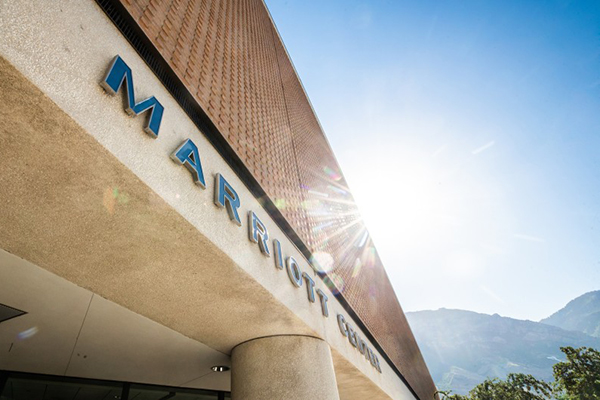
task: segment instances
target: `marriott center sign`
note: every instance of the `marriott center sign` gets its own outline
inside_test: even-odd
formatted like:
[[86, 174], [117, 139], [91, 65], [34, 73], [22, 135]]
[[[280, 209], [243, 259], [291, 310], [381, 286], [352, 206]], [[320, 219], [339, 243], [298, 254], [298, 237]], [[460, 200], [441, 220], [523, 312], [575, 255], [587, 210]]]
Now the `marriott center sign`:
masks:
[[[315, 287], [315, 282], [310, 275], [302, 271], [297, 260], [290, 256], [284, 256], [280, 241], [275, 238], [270, 238], [267, 228], [251, 209], [247, 214], [248, 237], [251, 242], [256, 244], [262, 254], [266, 257], [273, 257], [276, 270], [286, 270], [292, 286], [296, 289], [306, 286], [308, 301], [314, 303], [318, 300], [323, 317], [329, 318], [328, 297], [321, 289]], [[124, 86], [127, 98], [125, 110], [129, 115], [136, 116], [146, 112], [150, 113], [144, 131], [154, 139], [158, 138], [164, 110], [163, 106], [154, 96], [136, 103], [135, 99], [132, 70], [118, 54], [113, 60], [104, 78], [100, 84], [109, 95], [116, 95], [120, 89]], [[191, 175], [193, 182], [201, 189], [206, 189], [207, 185], [203, 170], [199, 149], [191, 139], [187, 139], [174, 150], [170, 156], [174, 162], [186, 168]], [[242, 219], [238, 212], [242, 201], [233, 187], [220, 173], [216, 173], [214, 184], [214, 204], [219, 208], [227, 210], [230, 221], [238, 226], [242, 226]], [[341, 334], [348, 338], [349, 343], [366, 358], [377, 371], [382, 372], [379, 359], [375, 353], [358, 334], [342, 314], [337, 314], [337, 321]]]

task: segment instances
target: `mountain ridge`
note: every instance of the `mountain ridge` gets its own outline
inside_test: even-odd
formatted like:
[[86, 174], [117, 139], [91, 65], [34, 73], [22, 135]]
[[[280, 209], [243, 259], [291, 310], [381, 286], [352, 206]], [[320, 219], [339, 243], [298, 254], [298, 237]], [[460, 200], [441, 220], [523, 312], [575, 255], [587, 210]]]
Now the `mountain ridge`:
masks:
[[434, 380], [439, 389], [444, 390], [450, 389], [457, 393], [465, 394], [474, 386], [489, 377], [504, 378], [508, 373], [515, 372], [527, 373], [548, 381], [552, 381], [552, 366], [564, 357], [559, 347], [564, 346], [600, 348], [600, 339], [581, 332], [566, 330], [550, 324], [527, 320], [520, 320], [495, 314], [491, 315], [469, 311], [442, 308], [438, 310], [430, 310], [405, 313]]
[[566, 330], [577, 331], [583, 332], [589, 335], [600, 338], [600, 290], [586, 293], [572, 300], [564, 307], [550, 316], [539, 321], [545, 324], [556, 326]]

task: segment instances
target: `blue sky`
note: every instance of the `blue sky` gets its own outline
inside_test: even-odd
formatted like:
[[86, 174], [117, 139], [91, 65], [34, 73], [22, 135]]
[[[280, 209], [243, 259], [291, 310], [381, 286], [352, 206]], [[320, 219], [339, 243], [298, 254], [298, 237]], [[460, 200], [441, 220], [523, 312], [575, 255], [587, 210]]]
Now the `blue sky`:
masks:
[[[600, 287], [600, 2], [572, 1], [517, 1], [447, 0], [441, 1], [265, 0], [363, 214], [404, 310], [458, 308], [534, 320], [546, 317], [577, 296]], [[382, 194], [383, 184], [391, 184], [394, 189]]]

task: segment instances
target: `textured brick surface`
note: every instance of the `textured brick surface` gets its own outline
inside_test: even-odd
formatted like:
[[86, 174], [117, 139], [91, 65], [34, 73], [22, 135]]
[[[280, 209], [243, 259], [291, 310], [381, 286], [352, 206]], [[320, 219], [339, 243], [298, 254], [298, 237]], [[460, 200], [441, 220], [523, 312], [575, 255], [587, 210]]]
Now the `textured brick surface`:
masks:
[[333, 153], [327, 141], [265, 6], [261, 0], [121, 0], [125, 6], [192, 94], [314, 255], [314, 263], [327, 272], [327, 277], [355, 311], [422, 400], [432, 398], [435, 389], [407, 322], [379, 258], [364, 226]]

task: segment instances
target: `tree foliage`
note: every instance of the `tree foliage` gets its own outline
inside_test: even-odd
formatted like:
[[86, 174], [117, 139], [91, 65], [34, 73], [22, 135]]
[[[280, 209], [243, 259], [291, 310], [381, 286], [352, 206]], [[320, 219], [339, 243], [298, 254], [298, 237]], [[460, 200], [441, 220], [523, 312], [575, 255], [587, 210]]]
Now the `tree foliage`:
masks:
[[576, 349], [569, 347], [561, 347], [561, 351], [566, 355], [567, 361], [556, 363], [553, 368], [555, 381], [553, 385], [537, 379], [533, 376], [519, 373], [513, 374], [508, 374], [506, 380], [495, 379], [487, 379], [471, 390], [468, 395], [453, 394], [449, 391], [439, 391], [435, 393], [443, 400], [548, 400], [552, 399], [567, 400], [600, 400], [600, 352], [591, 348], [584, 347]]
[[567, 361], [557, 363], [553, 367], [556, 391], [562, 394], [565, 400], [600, 400], [600, 352], [594, 349], [584, 347], [575, 349], [571, 347], [561, 347], [561, 351], [566, 355]]
[[439, 392], [443, 400], [548, 400], [551, 395], [552, 389], [551, 385], [543, 381], [537, 380], [534, 376], [518, 373], [514, 373], [507, 376], [506, 380], [501, 380], [497, 378], [491, 379], [487, 379], [471, 390], [467, 396], [443, 392]]

